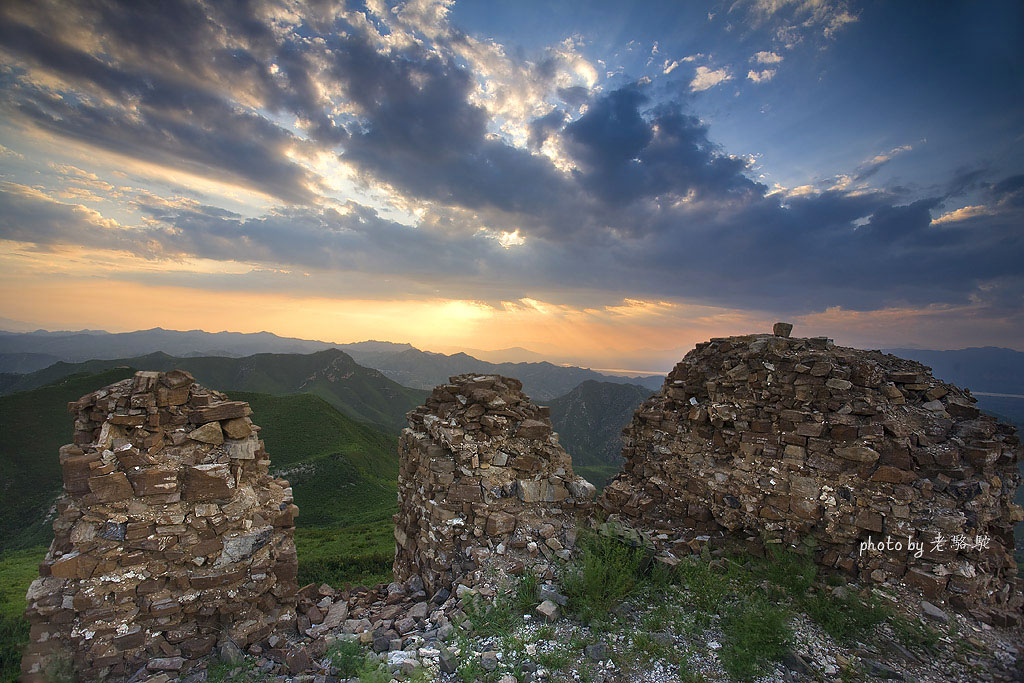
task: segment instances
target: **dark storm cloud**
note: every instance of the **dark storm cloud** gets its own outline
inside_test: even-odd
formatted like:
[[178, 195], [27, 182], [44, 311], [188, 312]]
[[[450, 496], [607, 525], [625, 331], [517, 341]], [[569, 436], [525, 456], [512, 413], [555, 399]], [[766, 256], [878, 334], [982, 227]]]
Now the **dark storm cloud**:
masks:
[[566, 138], [582, 168], [581, 182], [595, 195], [610, 203], [626, 202], [666, 194], [685, 196], [691, 192], [719, 198], [750, 192], [762, 195], [766, 188], [750, 181], [743, 173], [747, 165], [743, 160], [722, 155], [714, 147], [707, 136], [707, 128], [694, 117], [684, 114], [678, 102], [662, 103], [645, 116], [640, 108], [648, 99], [637, 87], [626, 87], [598, 99], [588, 111], [565, 129]]
[[1024, 208], [1024, 174], [1009, 177], [993, 185], [990, 192], [997, 202], [1019, 208]]
[[543, 116], [533, 119], [529, 124], [529, 144], [531, 148], [535, 150], [540, 148], [548, 137], [562, 128], [566, 120], [567, 116], [563, 111], [556, 109]]
[[[488, 209], [524, 215], [528, 220], [562, 214], [561, 203], [572, 201], [572, 190], [548, 160], [487, 136], [488, 116], [483, 109], [470, 103], [471, 74], [453, 62], [415, 48], [383, 54], [358, 36], [337, 42], [332, 52], [334, 63], [332, 73], [360, 112], [360, 120], [350, 126], [351, 137], [344, 143], [344, 160], [416, 197], [453, 204], [469, 209]], [[540, 221], [536, 226], [538, 232], [550, 230]]]

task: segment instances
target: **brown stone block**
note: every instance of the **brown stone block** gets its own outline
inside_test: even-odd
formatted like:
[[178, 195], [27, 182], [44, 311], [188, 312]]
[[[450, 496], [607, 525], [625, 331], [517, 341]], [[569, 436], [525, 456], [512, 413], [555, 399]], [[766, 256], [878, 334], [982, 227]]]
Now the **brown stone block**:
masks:
[[537, 420], [529, 419], [523, 421], [515, 435], [520, 438], [535, 440], [545, 440], [551, 433], [551, 428], [549, 424]]
[[189, 577], [189, 581], [192, 588], [199, 590], [204, 590], [232, 585], [244, 579], [248, 573], [245, 567], [230, 571], [226, 571], [212, 570], [204, 572], [198, 571], [193, 575]]
[[146, 421], [146, 414], [140, 414], [134, 415], [128, 414], [113, 414], [108, 420], [110, 424], [127, 426], [140, 427], [144, 425]]
[[945, 589], [947, 584], [947, 577], [941, 577], [917, 567], [913, 567], [908, 570], [904, 577], [907, 584], [919, 588], [927, 598], [935, 599], [939, 597]]
[[856, 515], [854, 523], [857, 527], [863, 529], [880, 533], [883, 531], [883, 526], [884, 518], [881, 514], [865, 509], [861, 509]]
[[872, 464], [879, 459], [879, 453], [871, 448], [866, 446], [852, 446], [848, 447], [833, 448], [833, 453], [842, 459], [858, 463]]
[[211, 421], [196, 428], [188, 434], [188, 438], [200, 442], [215, 445], [219, 445], [224, 443], [224, 435], [219, 422], [215, 421]]
[[486, 528], [486, 533], [493, 536], [510, 534], [515, 530], [516, 520], [515, 516], [504, 512], [495, 512], [487, 517]]
[[185, 500], [197, 502], [230, 499], [234, 494], [234, 479], [231, 474], [229, 466], [225, 464], [207, 464], [187, 467], [184, 471], [184, 494]]
[[180, 406], [185, 404], [189, 401], [190, 386], [183, 385], [178, 387], [172, 388], [164, 386], [158, 387], [156, 394], [156, 405], [161, 407], [176, 406]]
[[870, 480], [875, 482], [895, 484], [909, 484], [919, 479], [918, 475], [913, 472], [886, 465], [882, 465], [871, 475]]
[[92, 474], [91, 463], [98, 461], [100, 456], [97, 452], [92, 454], [74, 455], [64, 458], [61, 463], [63, 482], [65, 490], [72, 495], [84, 495], [90, 491], [88, 480]]
[[136, 495], [143, 496], [173, 493], [178, 490], [178, 469], [159, 467], [151, 467], [133, 472], [128, 476]]
[[216, 421], [245, 417], [252, 413], [247, 403], [239, 401], [222, 401], [224, 402], [212, 403], [207, 407], [198, 408], [190, 413], [189, 418], [191, 422], [198, 425]]
[[118, 471], [99, 476], [95, 476], [88, 479], [88, 485], [90, 490], [100, 502], [108, 503], [123, 500], [133, 496], [133, 489], [127, 478], [126, 473]]
[[70, 579], [83, 579], [90, 578], [94, 570], [98, 563], [95, 559], [87, 555], [80, 554], [76, 551], [65, 555], [55, 561], [49, 567], [50, 575], [57, 578]]
[[244, 418], [234, 418], [222, 422], [221, 426], [226, 436], [232, 439], [246, 439], [252, 432], [252, 428], [248, 420]]
[[474, 484], [456, 484], [449, 487], [446, 496], [447, 500], [455, 502], [482, 502], [483, 498], [481, 486]]

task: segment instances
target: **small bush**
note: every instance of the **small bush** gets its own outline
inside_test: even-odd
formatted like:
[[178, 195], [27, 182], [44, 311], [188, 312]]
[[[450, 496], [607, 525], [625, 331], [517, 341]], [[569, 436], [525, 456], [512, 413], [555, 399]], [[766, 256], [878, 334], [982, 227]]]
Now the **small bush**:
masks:
[[773, 583], [783, 588], [794, 599], [802, 598], [814, 583], [817, 573], [817, 568], [811, 557], [792, 551], [779, 549], [775, 546], [769, 546], [766, 570], [768, 579]]
[[890, 620], [890, 625], [900, 642], [906, 647], [923, 649], [931, 652], [939, 641], [939, 633], [934, 629], [922, 623], [918, 620], [901, 616], [896, 616]]
[[726, 577], [714, 571], [705, 560], [697, 558], [688, 559], [678, 565], [682, 582], [688, 591], [687, 596], [691, 605], [700, 613], [707, 614], [717, 612], [721, 604], [735, 593]]
[[390, 683], [392, 679], [385, 666], [371, 657], [367, 657], [364, 662], [363, 666], [359, 669], [356, 675], [361, 683]]
[[460, 679], [465, 683], [475, 683], [478, 679], [482, 680], [486, 677], [487, 673], [481, 664], [477, 659], [471, 657], [461, 663], [456, 672]]
[[569, 599], [569, 608], [587, 623], [605, 616], [613, 606], [636, 590], [641, 580], [644, 555], [643, 548], [633, 548], [615, 539], [593, 534], [580, 537], [582, 556], [578, 564], [569, 567], [564, 575], [562, 585]]
[[787, 651], [792, 634], [790, 623], [790, 613], [784, 607], [770, 602], [761, 594], [754, 594], [750, 598], [727, 609], [722, 622], [724, 641], [720, 656], [723, 666], [730, 675], [743, 679], [750, 679], [764, 671], [766, 661], [780, 661]]
[[888, 610], [879, 603], [876, 598], [872, 597], [865, 601], [853, 593], [837, 596], [820, 591], [806, 597], [801, 602], [804, 611], [832, 637], [840, 641], [849, 642], [871, 631], [888, 616]]
[[346, 678], [356, 676], [365, 663], [366, 656], [359, 642], [355, 640], [338, 640], [327, 650], [327, 657], [339, 676]]
[[537, 599], [539, 586], [537, 576], [531, 572], [527, 571], [516, 582], [513, 589], [511, 599], [513, 608], [520, 614], [526, 614], [531, 612], [538, 603]]
[[653, 661], [667, 658], [671, 653], [671, 649], [659, 643], [646, 631], [641, 631], [634, 634], [632, 641], [633, 648], [640, 656], [639, 658], [646, 661]]

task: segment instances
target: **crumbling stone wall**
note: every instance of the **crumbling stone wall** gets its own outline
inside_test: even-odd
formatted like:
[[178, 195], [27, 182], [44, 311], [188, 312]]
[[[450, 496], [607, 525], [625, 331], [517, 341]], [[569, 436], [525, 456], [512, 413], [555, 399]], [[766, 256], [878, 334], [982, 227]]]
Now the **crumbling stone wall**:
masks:
[[[697, 550], [713, 537], [730, 533], [759, 547], [762, 542], [811, 545], [818, 561], [876, 582], [899, 578], [922, 589], [931, 599], [945, 599], [991, 622], [1017, 623], [1022, 600], [1013, 556], [1013, 523], [1022, 519], [1022, 509], [1013, 503], [1022, 448], [1013, 428], [981, 414], [969, 392], [935, 379], [926, 366], [890, 355], [836, 346], [827, 338], [788, 339], [790, 325], [779, 324], [775, 334], [717, 338], [697, 345], [668, 375], [661, 391], [640, 407], [624, 433], [624, 471], [605, 488], [599, 505], [652, 532], [663, 548], [677, 555]], [[892, 538], [885, 550], [860, 550], [869, 535], [874, 543]], [[908, 549], [908, 538], [924, 546], [921, 558]]]
[[297, 562], [292, 534], [297, 511], [288, 482], [268, 476], [269, 461], [248, 405], [197, 385], [187, 372], [177, 370], [166, 373], [144, 372], [94, 392], [69, 405], [75, 419], [74, 443], [59, 450], [65, 493], [59, 501], [52, 545], [27, 595], [31, 637], [23, 661], [24, 680], [43, 680], [52, 655], [71, 655], [82, 680], [131, 677], [143, 666], [150, 671], [182, 672], [226, 638], [241, 647], [267, 637], [275, 628], [294, 621]]
[[552, 430], [547, 408], [534, 405], [522, 392], [520, 381], [496, 375], [463, 375], [450, 378], [450, 383], [436, 387], [424, 405], [408, 414], [409, 425], [400, 438], [399, 511], [395, 518], [396, 555], [394, 565], [396, 581], [418, 574], [428, 591], [449, 590], [456, 581], [466, 578], [473, 583], [473, 574], [485, 566], [517, 573], [534, 564], [533, 570], [544, 575], [546, 564], [557, 556], [566, 557], [575, 537], [575, 513], [591, 504], [596, 489], [572, 470], [571, 460]]

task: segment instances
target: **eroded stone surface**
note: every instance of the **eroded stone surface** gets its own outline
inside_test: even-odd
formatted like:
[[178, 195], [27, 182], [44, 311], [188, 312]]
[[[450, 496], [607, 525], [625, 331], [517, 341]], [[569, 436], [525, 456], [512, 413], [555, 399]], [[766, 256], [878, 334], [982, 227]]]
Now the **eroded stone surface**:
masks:
[[[590, 505], [596, 489], [573, 472], [570, 458], [553, 432], [546, 408], [535, 406], [521, 391], [520, 381], [495, 375], [466, 375], [452, 377], [449, 384], [436, 387], [424, 405], [408, 414], [409, 425], [400, 438], [399, 513], [395, 516], [396, 555], [394, 570], [397, 581], [419, 574], [429, 594], [457, 583], [487, 565], [519, 573], [532, 564], [542, 574], [556, 556], [568, 557], [574, 536], [575, 512]], [[547, 535], [542, 537], [539, 531], [547, 524]]]
[[[220, 642], [232, 641], [239, 648], [266, 638], [272, 631], [295, 621], [297, 559], [292, 534], [297, 511], [288, 482], [268, 475], [269, 458], [254, 432], [248, 405], [197, 385], [189, 373], [178, 370], [166, 373], [146, 372], [91, 393], [68, 406], [75, 417], [74, 442], [59, 450], [66, 494], [58, 501], [53, 543], [27, 596], [32, 638], [23, 658], [23, 680], [44, 680], [49, 655], [71, 654], [81, 680], [126, 679], [148, 665], [149, 671], [184, 673]], [[238, 436], [245, 448], [228, 448]]]
[[[762, 538], [775, 543], [812, 545], [817, 561], [872, 581], [901, 580], [992, 623], [1018, 620], [1022, 599], [1013, 558], [1013, 524], [1024, 516], [1012, 499], [1019, 481], [1020, 442], [1012, 428], [980, 413], [970, 393], [935, 379], [926, 366], [879, 352], [840, 347], [825, 338], [788, 338], [788, 329], [776, 329], [775, 334], [720, 338], [699, 344], [668, 375], [661, 391], [640, 407], [625, 431], [625, 470], [606, 487], [599, 502], [604, 509], [651, 531], [662, 548], [677, 555], [695, 551], [712, 538], [729, 534], [759, 547]], [[902, 550], [860, 551], [869, 535], [874, 542], [901, 541]], [[908, 550], [908, 538], [924, 546], [920, 558]]]

